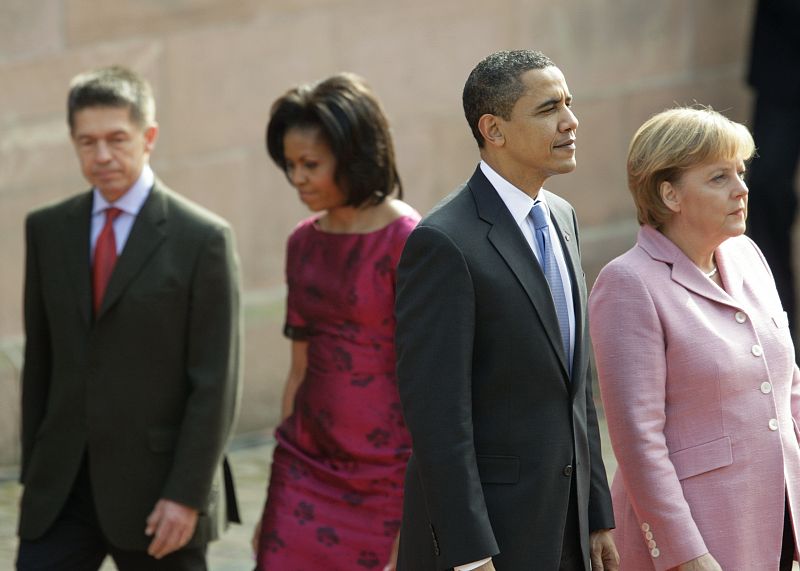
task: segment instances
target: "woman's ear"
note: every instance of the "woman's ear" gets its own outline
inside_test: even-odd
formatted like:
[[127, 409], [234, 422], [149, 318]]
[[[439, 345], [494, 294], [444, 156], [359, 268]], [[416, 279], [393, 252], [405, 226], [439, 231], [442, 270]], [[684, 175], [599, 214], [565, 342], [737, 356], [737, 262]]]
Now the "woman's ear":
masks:
[[500, 147], [504, 145], [505, 141], [500, 122], [500, 118], [491, 114], [483, 114], [478, 121], [478, 128], [487, 145], [495, 147]]
[[680, 212], [680, 194], [675, 186], [670, 181], [661, 181], [659, 188], [659, 192], [662, 202], [674, 213]]

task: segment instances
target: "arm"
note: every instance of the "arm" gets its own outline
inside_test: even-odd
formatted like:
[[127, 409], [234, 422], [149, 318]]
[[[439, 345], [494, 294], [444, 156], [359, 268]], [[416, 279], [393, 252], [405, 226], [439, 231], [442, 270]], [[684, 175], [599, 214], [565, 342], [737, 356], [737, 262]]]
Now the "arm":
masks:
[[24, 303], [24, 322], [26, 338], [23, 369], [21, 378], [22, 404], [21, 402], [22, 422], [21, 432], [22, 452], [20, 482], [24, 485], [27, 466], [34, 446], [35, 438], [45, 414], [50, 382], [50, 372], [52, 358], [50, 332], [41, 289], [41, 280], [32, 217], [26, 219], [26, 249]]
[[587, 426], [589, 444], [590, 464], [590, 481], [588, 514], [589, 520], [589, 533], [615, 528], [615, 524], [613, 510], [604, 462], [602, 456], [601, 441], [596, 409], [593, 394], [593, 383], [594, 377], [591, 368], [587, 364], [586, 385]]
[[154, 556], [162, 556], [182, 546], [192, 536], [198, 513], [206, 509], [213, 478], [232, 427], [238, 402], [239, 375], [240, 333], [238, 263], [230, 228], [213, 228], [208, 237], [197, 262], [190, 292], [191, 305], [187, 327], [186, 373], [188, 381], [188, 393], [171, 470], [164, 485], [162, 497], [147, 522], [147, 531], [155, 535], [149, 550]]
[[291, 345], [290, 370], [285, 385], [282, 399], [281, 416], [281, 422], [291, 415], [294, 409], [294, 402], [296, 393], [299, 387], [303, 382], [307, 368], [307, 361], [308, 341], [292, 340]]
[[611, 264], [601, 272], [590, 297], [590, 325], [601, 390], [613, 446], [626, 487], [639, 523], [648, 523], [660, 550], [660, 557], [651, 559], [656, 571], [663, 571], [694, 559], [708, 552], [685, 499], [674, 467], [670, 460], [664, 432], [667, 367], [664, 331], [654, 302], [640, 272], [621, 263]]
[[398, 383], [405, 419], [412, 437], [412, 447], [430, 526], [439, 545], [439, 567], [448, 568], [494, 555], [499, 552], [489, 519], [477, 468], [472, 422], [472, 364], [475, 327], [475, 300], [471, 276], [464, 255], [444, 233], [434, 228], [419, 226], [409, 237], [399, 265], [396, 308], [397, 322], [396, 334]]

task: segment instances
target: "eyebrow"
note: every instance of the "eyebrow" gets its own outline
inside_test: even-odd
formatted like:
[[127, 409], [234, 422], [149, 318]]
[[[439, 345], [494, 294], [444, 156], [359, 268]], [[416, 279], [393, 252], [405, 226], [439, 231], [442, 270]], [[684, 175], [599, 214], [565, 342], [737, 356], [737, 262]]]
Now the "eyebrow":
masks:
[[[552, 98], [547, 100], [540, 104], [536, 107], [536, 111], [543, 110], [547, 108], [552, 107], [562, 102], [562, 98], [558, 97], [559, 98]], [[571, 103], [572, 99], [572, 95], [566, 95], [563, 99], [567, 104]]]

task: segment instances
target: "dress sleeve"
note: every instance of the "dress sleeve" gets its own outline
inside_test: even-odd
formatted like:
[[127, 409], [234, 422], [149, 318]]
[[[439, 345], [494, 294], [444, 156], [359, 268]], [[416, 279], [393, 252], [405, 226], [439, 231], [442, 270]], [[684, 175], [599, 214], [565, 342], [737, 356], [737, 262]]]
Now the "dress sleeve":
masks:
[[310, 327], [300, 309], [302, 305], [302, 289], [300, 285], [298, 272], [300, 260], [299, 244], [300, 236], [297, 229], [288, 239], [286, 258], [286, 270], [287, 296], [286, 315], [283, 332], [287, 338], [299, 341], [307, 339], [310, 332]]

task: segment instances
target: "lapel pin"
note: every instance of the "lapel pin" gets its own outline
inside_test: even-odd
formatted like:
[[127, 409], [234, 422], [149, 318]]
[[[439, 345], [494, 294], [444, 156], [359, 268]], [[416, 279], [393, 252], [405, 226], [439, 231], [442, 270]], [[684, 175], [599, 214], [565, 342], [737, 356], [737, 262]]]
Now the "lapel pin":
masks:
[[567, 241], [571, 240], [570, 239], [570, 235], [568, 233], [564, 232], [564, 239]]

